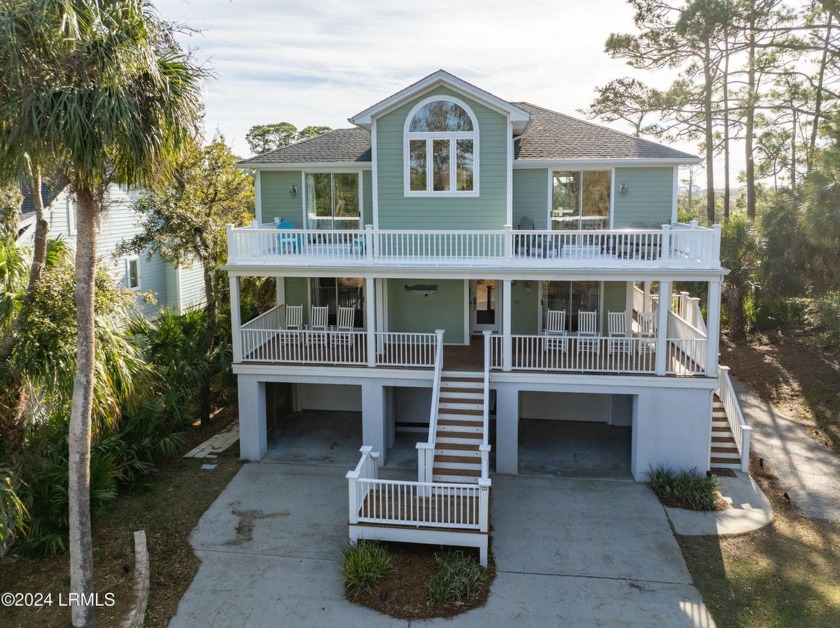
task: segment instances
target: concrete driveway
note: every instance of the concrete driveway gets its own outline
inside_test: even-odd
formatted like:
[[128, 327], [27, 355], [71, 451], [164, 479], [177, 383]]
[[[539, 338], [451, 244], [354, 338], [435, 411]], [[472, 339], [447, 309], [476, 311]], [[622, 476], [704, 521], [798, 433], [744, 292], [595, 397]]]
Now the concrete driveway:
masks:
[[487, 605], [450, 620], [400, 621], [348, 603], [343, 597], [340, 571], [341, 549], [347, 537], [347, 487], [343, 468], [336, 466], [272, 463], [246, 464], [199, 522], [190, 540], [203, 564], [180, 604], [171, 626], [361, 626], [546, 626], [569, 625], [604, 626], [710, 626], [714, 624], [692, 582], [660, 503], [645, 486], [626, 481], [494, 476], [492, 503], [492, 549], [498, 570]]

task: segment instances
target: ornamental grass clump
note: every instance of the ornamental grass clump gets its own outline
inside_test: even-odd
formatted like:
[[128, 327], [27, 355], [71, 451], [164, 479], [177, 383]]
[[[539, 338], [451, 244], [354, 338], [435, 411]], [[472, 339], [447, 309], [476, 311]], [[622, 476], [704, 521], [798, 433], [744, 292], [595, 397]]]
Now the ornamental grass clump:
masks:
[[489, 577], [487, 570], [479, 565], [475, 560], [465, 556], [460, 552], [448, 552], [435, 556], [438, 567], [438, 571], [428, 585], [428, 602], [430, 606], [445, 602], [464, 603], [488, 587]]
[[719, 483], [717, 478], [711, 475], [707, 476], [702, 474], [695, 469], [684, 471], [678, 473], [665, 466], [659, 466], [648, 472], [649, 486], [666, 505], [701, 511], [711, 511], [718, 510], [718, 495]]
[[363, 594], [372, 594], [378, 584], [392, 568], [392, 558], [387, 548], [380, 543], [372, 541], [359, 540], [356, 545], [347, 544], [343, 549], [344, 559], [342, 571], [344, 578], [345, 589], [350, 599], [355, 600]]

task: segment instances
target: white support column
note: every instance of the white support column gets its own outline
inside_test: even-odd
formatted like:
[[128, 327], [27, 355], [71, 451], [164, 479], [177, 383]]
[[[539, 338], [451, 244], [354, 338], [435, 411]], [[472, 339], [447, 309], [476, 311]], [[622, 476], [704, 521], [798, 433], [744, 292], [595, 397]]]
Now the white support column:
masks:
[[266, 398], [265, 383], [257, 380], [255, 376], [238, 375], [239, 416], [240, 446], [240, 457], [245, 460], [259, 461], [266, 455], [267, 447]]
[[707, 315], [707, 344], [705, 369], [707, 377], [715, 377], [717, 373], [719, 347], [721, 304], [721, 281], [719, 278], [708, 282]]
[[[387, 279], [374, 279], [374, 287], [376, 306], [376, 321], [378, 321], [376, 328], [378, 332], [387, 332], [386, 315], [385, 290], [385, 283]], [[377, 354], [381, 353], [384, 349], [383, 339], [379, 338], [376, 344]]]
[[656, 360], [656, 375], [665, 375], [667, 368], [667, 351], [668, 319], [671, 299], [672, 281], [660, 281], [659, 286], [659, 306], [657, 312]]
[[496, 420], [496, 473], [518, 475], [518, 428], [519, 416], [518, 391], [511, 386], [501, 385], [496, 388], [496, 407], [497, 411]]
[[365, 278], [365, 312], [367, 351], [367, 363], [370, 368], [376, 366], [376, 315], [376, 292], [374, 286], [374, 279], [370, 278]]
[[651, 282], [647, 279], [643, 284], [644, 295], [643, 300], [643, 310], [647, 312], [652, 311], [651, 292]]
[[503, 371], [509, 371], [512, 369], [512, 339], [511, 335], [512, 325], [512, 288], [510, 279], [504, 279], [503, 283], [502, 306], [503, 304], [502, 319], [503, 349]]
[[238, 363], [242, 361], [241, 313], [240, 306], [240, 290], [239, 277], [235, 275], [230, 275], [229, 278], [231, 307], [230, 308], [232, 339], [232, 350], [234, 363]]
[[632, 322], [634, 295], [634, 281], [627, 281], [626, 284], [625, 307], [625, 327], [628, 332], [633, 329]]
[[382, 453], [377, 463], [381, 466], [385, 464], [387, 455], [386, 438], [386, 416], [384, 404], [384, 392], [382, 384], [372, 381], [366, 381], [362, 386], [362, 435], [363, 445], [371, 446], [374, 451]]

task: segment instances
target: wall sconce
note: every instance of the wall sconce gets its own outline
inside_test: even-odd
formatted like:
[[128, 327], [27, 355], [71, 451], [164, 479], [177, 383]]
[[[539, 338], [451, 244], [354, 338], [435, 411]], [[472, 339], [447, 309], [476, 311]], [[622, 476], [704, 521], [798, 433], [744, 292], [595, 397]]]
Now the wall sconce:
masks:
[[625, 182], [620, 185], [619, 191], [622, 196], [627, 195], [629, 191], [629, 189]]
[[436, 294], [438, 290], [438, 284], [417, 284], [411, 286], [407, 285], [403, 286], [405, 291], [424, 296], [428, 296], [431, 294]]
[[298, 190], [296, 186], [294, 185], [292, 185], [289, 190], [290, 195], [292, 196], [296, 196], [298, 192]]

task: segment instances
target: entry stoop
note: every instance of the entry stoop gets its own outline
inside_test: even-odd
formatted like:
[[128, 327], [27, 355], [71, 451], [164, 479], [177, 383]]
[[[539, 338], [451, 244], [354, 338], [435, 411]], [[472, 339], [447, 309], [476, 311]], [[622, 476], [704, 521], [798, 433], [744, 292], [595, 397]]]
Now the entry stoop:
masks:
[[465, 483], [477, 484], [481, 474], [481, 457], [480, 446], [483, 441], [484, 377], [448, 372], [442, 372], [437, 416], [433, 471], [433, 482]]
[[712, 412], [712, 427], [710, 464], [711, 468], [741, 469], [741, 456], [729, 423], [724, 405], [718, 396], [714, 394]]

